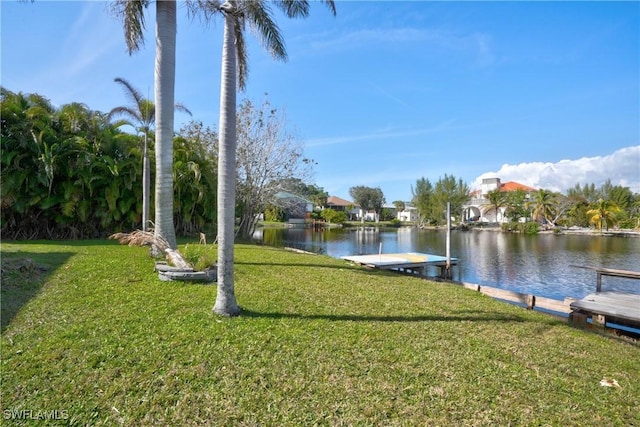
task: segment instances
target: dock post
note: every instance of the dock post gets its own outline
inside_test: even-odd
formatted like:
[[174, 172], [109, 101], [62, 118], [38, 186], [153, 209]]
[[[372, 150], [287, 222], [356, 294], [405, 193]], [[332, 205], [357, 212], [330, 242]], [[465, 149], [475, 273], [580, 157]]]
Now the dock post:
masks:
[[450, 212], [451, 206], [450, 202], [447, 202], [447, 222], [446, 245], [446, 271], [444, 275], [446, 279], [452, 279], [451, 268], [451, 256], [450, 251], [451, 229], [451, 214]]

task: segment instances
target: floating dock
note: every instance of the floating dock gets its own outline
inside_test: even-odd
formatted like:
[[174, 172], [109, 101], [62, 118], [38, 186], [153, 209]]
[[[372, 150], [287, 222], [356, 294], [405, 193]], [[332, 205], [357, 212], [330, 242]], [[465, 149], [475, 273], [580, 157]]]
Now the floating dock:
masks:
[[407, 253], [379, 254], [343, 256], [341, 258], [365, 267], [397, 271], [402, 273], [422, 276], [427, 278], [426, 271], [429, 266], [435, 266], [439, 268], [440, 272], [439, 277], [447, 278], [451, 278], [451, 267], [458, 264], [458, 258], [450, 258], [448, 264], [445, 256], [412, 252]]

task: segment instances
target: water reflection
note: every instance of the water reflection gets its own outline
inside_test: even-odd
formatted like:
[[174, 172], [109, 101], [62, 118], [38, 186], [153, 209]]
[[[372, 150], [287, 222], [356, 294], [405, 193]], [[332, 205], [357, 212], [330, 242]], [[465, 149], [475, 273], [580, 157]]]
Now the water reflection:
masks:
[[[581, 298], [595, 291], [596, 275], [593, 271], [572, 267], [573, 265], [640, 270], [640, 238], [632, 238], [581, 235], [554, 235], [548, 234], [533, 236], [486, 231], [453, 231], [451, 235], [451, 256], [459, 258], [458, 272], [453, 272], [460, 280], [559, 299], [569, 296]], [[441, 230], [421, 230], [414, 228], [384, 229], [375, 227], [355, 227], [357, 228], [314, 230], [309, 228], [259, 229], [253, 238], [268, 245], [293, 247], [338, 258], [347, 255], [374, 254], [382, 249], [382, 253], [405, 252], [418, 252], [445, 255], [446, 233]], [[603, 277], [604, 290], [617, 290], [631, 292], [640, 292], [640, 281], [621, 278]]]

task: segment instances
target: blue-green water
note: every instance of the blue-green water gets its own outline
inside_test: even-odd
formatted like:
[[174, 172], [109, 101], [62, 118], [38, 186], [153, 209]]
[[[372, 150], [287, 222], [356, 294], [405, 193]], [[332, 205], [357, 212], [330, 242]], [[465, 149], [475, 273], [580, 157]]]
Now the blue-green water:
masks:
[[[530, 236], [489, 231], [456, 231], [451, 232], [451, 256], [459, 259], [459, 265], [453, 269], [455, 280], [490, 286], [562, 300], [566, 297], [581, 298], [595, 291], [596, 275], [594, 271], [577, 268], [572, 265], [623, 269], [640, 271], [640, 237], [595, 236], [591, 235], [563, 235], [543, 234]], [[255, 240], [274, 246], [289, 246], [338, 258], [345, 255], [378, 254], [382, 242], [382, 253], [416, 252], [446, 255], [446, 232], [413, 228], [386, 229], [368, 227], [364, 228], [330, 229], [317, 231], [307, 228], [269, 229], [258, 229]], [[609, 277], [602, 277], [603, 289], [640, 293], [640, 280]]]

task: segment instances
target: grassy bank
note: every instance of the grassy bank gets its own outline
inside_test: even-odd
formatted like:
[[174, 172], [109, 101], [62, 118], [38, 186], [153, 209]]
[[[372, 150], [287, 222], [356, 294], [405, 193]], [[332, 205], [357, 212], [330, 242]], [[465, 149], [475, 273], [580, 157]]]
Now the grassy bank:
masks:
[[[40, 268], [4, 271], [2, 286], [2, 416], [4, 424], [42, 425], [39, 411], [56, 411], [61, 423], [84, 425], [263, 425], [267, 426], [346, 425], [640, 425], [640, 347], [632, 343], [572, 328], [560, 320], [503, 303], [462, 288], [383, 272], [366, 271], [339, 260], [250, 245], [236, 246], [236, 291], [244, 316], [231, 319], [215, 317], [211, 311], [215, 298], [216, 286], [158, 281], [145, 249], [122, 246], [108, 242], [2, 244], [3, 263], [15, 257], [33, 259]], [[615, 379], [621, 387], [602, 387], [602, 378]]]

